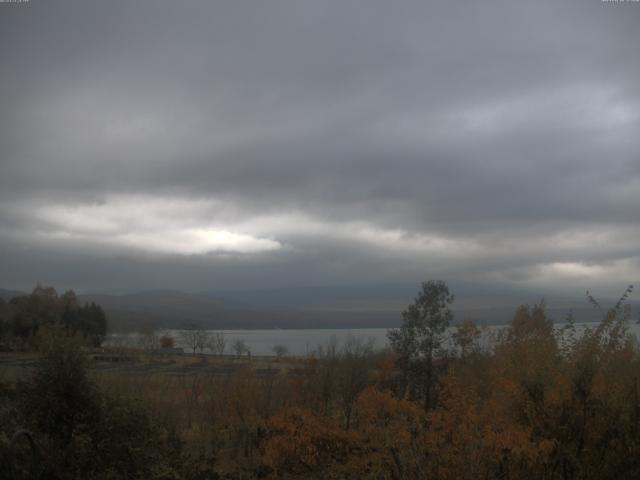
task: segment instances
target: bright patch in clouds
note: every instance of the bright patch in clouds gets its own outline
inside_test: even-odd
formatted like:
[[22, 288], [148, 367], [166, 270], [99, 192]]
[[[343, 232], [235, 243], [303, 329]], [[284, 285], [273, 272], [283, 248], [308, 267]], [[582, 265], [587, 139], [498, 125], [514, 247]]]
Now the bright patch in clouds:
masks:
[[248, 253], [277, 250], [283, 246], [270, 238], [260, 238], [241, 232], [233, 231], [205, 220], [207, 210], [215, 206], [205, 201], [189, 201], [181, 199], [166, 199], [151, 197], [111, 197], [105, 203], [69, 206], [61, 205], [46, 206], [36, 209], [36, 215], [41, 224], [39, 231], [40, 237], [96, 244], [166, 254], [196, 255], [215, 252]]
[[[411, 257], [417, 255], [426, 255], [431, 258], [441, 258], [466, 256], [477, 253], [479, 246], [470, 240], [453, 238], [433, 233], [417, 232], [382, 227], [367, 221], [349, 220], [338, 222], [314, 217], [301, 212], [292, 212], [273, 215], [250, 215], [231, 205], [212, 199], [192, 199], [151, 196], [115, 195], [97, 203], [36, 205], [22, 213], [35, 217], [31, 225], [41, 242], [51, 241], [61, 245], [103, 249], [107, 247], [164, 254], [201, 255], [212, 253], [237, 253], [248, 254], [281, 250], [285, 246], [299, 252], [311, 241], [335, 242], [354, 245], [372, 251], [384, 252], [386, 257]], [[29, 238], [33, 232], [23, 232], [23, 238]]]
[[544, 266], [544, 270], [548, 270], [548, 273], [552, 275], [558, 275], [564, 277], [588, 278], [603, 274], [607, 270], [605, 266], [601, 265], [588, 264], [577, 262], [556, 262]]
[[491, 278], [506, 284], [516, 284], [538, 290], [553, 287], [560, 290], [569, 287], [574, 291], [598, 288], [600, 292], [612, 295], [618, 294], [618, 289], [628, 283], [634, 283], [638, 276], [640, 265], [637, 258], [623, 258], [615, 260], [595, 262], [579, 261], [566, 261], [546, 262], [498, 272]]
[[145, 232], [138, 232], [115, 236], [113, 242], [120, 245], [135, 248], [143, 248], [162, 253], [170, 253], [190, 255], [197, 254], [205, 254], [213, 252], [223, 252], [254, 253], [264, 251], [278, 250], [282, 247], [278, 241], [262, 238], [256, 238], [250, 235], [235, 233], [223, 230], [200, 228], [176, 230], [161, 233], [156, 236], [152, 236]]

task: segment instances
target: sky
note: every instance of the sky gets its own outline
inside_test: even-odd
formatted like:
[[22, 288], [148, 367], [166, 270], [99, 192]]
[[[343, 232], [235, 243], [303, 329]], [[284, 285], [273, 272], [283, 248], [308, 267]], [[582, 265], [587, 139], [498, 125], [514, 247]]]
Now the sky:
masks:
[[371, 286], [370, 296], [439, 278], [468, 289], [582, 295], [587, 288], [608, 296], [640, 280], [640, 3], [587, 1], [433, 1], [323, 0], [215, 1], [111, 0], [107, 2], [29, 0], [25, 3], [0, 3], [0, 287], [28, 289], [37, 282], [84, 291], [124, 292], [151, 289], [226, 291], [328, 287], [348, 290]]

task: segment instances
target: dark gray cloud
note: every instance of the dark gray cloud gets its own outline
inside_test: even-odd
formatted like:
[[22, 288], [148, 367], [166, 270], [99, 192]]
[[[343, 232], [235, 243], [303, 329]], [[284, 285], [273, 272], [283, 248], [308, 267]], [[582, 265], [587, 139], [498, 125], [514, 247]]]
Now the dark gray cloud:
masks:
[[160, 2], [44, 2], [33, 0], [26, 4], [0, 4], [0, 273], [0, 285], [23, 287], [38, 280], [86, 289], [139, 289], [143, 288], [230, 289], [311, 285], [406, 284], [429, 278], [540, 290], [616, 289], [640, 278], [640, 134], [640, 58], [638, 54], [640, 5], [596, 2], [384, 2], [380, 1]]

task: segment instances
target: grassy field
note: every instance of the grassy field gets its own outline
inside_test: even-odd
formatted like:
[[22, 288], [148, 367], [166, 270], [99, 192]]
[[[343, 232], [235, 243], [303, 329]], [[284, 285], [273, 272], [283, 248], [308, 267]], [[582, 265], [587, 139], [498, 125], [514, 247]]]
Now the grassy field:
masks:
[[[206, 355], [158, 355], [133, 351], [126, 354], [130, 361], [95, 361], [92, 354], [88, 354], [91, 376], [102, 390], [115, 397], [131, 399], [140, 403], [158, 421], [174, 428], [187, 449], [196, 457], [211, 458], [212, 453], [217, 459], [217, 464], [221, 471], [237, 471], [240, 464], [247, 469], [254, 468], [259, 461], [259, 452], [254, 441], [257, 431], [263, 429], [271, 415], [284, 404], [291, 384], [298, 377], [303, 376], [309, 362], [305, 359], [297, 358], [216, 356]], [[3, 353], [0, 357], [0, 382], [11, 384], [28, 377], [37, 365], [38, 357], [32, 353]]]
[[[202, 375], [222, 378], [233, 374], [243, 367], [250, 366], [257, 377], [261, 377], [277, 375], [293, 375], [300, 374], [299, 370], [304, 367], [304, 360], [295, 357], [253, 356], [249, 357], [245, 356], [239, 357], [228, 355], [223, 356], [183, 354], [159, 355], [138, 351], [132, 351], [125, 354], [128, 358], [122, 361], [114, 361], [94, 359], [95, 355], [91, 353], [88, 354], [91, 370], [97, 379], [125, 375], [144, 375], [172, 377], [178, 377], [186, 375]], [[0, 356], [0, 380], [12, 383], [25, 377], [37, 364], [38, 356], [32, 352], [2, 352]]]

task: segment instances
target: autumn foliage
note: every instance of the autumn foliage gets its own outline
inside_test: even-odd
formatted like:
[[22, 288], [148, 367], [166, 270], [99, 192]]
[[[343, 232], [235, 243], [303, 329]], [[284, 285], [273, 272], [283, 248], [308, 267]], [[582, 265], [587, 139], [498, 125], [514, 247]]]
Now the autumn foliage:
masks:
[[350, 429], [341, 428], [338, 416], [319, 415], [306, 408], [284, 409], [271, 418], [268, 438], [263, 443], [263, 461], [274, 478], [468, 479], [495, 478], [599, 479], [604, 478], [637, 478], [640, 473], [640, 401], [638, 397], [637, 371], [640, 366], [637, 341], [628, 332], [629, 311], [621, 307], [605, 313], [601, 325], [581, 331], [571, 320], [562, 330], [555, 330], [542, 305], [531, 307], [523, 306], [518, 308], [509, 327], [490, 337], [490, 342], [481, 349], [476, 343], [480, 336], [476, 326], [466, 323], [458, 331], [463, 344], [456, 354], [442, 355], [435, 361], [444, 372], [437, 380], [437, 399], [433, 408], [425, 410], [422, 398], [413, 398], [410, 389], [402, 388], [400, 371], [392, 367], [394, 356], [383, 357], [370, 373], [370, 384], [358, 394], [354, 420]]
[[[129, 461], [148, 478], [200, 479], [233, 478], [304, 479], [457, 479], [547, 479], [551, 480], [640, 479], [640, 350], [637, 339], [629, 333], [630, 310], [623, 301], [603, 313], [601, 322], [586, 328], [570, 319], [561, 327], [554, 326], [542, 304], [517, 308], [509, 326], [493, 330], [481, 329], [469, 321], [455, 325], [449, 346], [428, 329], [424, 351], [431, 356], [428, 362], [395, 351], [375, 352], [368, 345], [351, 340], [344, 345], [320, 348], [304, 358], [265, 360], [193, 356], [193, 361], [205, 366], [175, 375], [121, 374], [96, 376], [96, 384], [80, 371], [80, 361], [62, 365], [86, 379], [86, 388], [76, 383], [68, 387], [85, 407], [71, 410], [86, 413], [90, 434], [108, 446], [111, 433], [95, 430], [120, 410], [96, 402], [107, 388], [110, 398], [135, 397], [147, 413], [131, 413], [119, 424], [123, 430], [131, 417], [155, 436], [153, 448], [137, 451], [136, 445], [124, 442]], [[44, 438], [56, 439], [68, 431], [53, 422], [48, 405], [66, 406], [55, 398], [57, 389], [47, 388], [47, 397], [29, 395], [40, 383], [35, 376], [35, 383], [22, 386], [19, 404], [10, 404], [10, 396], [0, 397], [0, 419], [16, 427], [14, 411], [21, 413]], [[50, 364], [46, 379], [63, 377]], [[8, 440], [0, 434], [0, 456]], [[181, 453], [157, 457], [155, 450]], [[415, 368], [430, 368], [429, 376], [421, 375]], [[208, 369], [209, 361], [227, 373]], [[120, 468], [117, 463], [108, 463], [110, 469]], [[157, 463], [152, 469], [145, 458]], [[100, 451], [100, 459], [112, 460]], [[59, 445], [69, 443], [65, 436]]]

